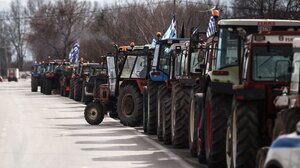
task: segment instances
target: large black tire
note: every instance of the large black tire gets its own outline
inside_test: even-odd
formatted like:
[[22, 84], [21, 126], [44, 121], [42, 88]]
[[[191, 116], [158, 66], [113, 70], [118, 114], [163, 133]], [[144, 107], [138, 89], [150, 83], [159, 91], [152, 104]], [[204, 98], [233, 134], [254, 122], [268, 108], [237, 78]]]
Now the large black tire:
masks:
[[132, 85], [126, 85], [125, 87], [121, 87], [120, 89], [120, 93], [118, 97], [117, 108], [118, 115], [121, 123], [122, 123], [127, 126], [135, 127], [136, 126], [140, 126], [142, 122], [143, 99], [137, 88]]
[[163, 100], [164, 100], [169, 97], [170, 97], [170, 92], [166, 86], [164, 85], [160, 85], [162, 86], [159, 86], [157, 94], [157, 99], [158, 97], [157, 102], [157, 136], [159, 141], [163, 141], [163, 112], [164, 112], [162, 108]]
[[38, 79], [33, 77], [31, 79], [31, 91], [33, 92], [37, 92], [38, 88]]
[[189, 116], [189, 127], [188, 131], [189, 135], [189, 148], [190, 152], [193, 157], [197, 157], [198, 156], [197, 145], [197, 137], [198, 139], [197, 128], [198, 124], [200, 124], [200, 118], [199, 113], [200, 115], [199, 106], [194, 96], [194, 92], [192, 92], [191, 95], [190, 109]]
[[79, 81], [79, 79], [75, 79], [77, 80], [74, 80], [74, 100], [76, 101], [80, 101], [81, 100], [82, 92], [82, 82]]
[[79, 101], [83, 102], [86, 102], [86, 99], [87, 97], [85, 93], [86, 82], [83, 82], [82, 85], [81, 90], [82, 88], [81, 95], [81, 100]]
[[148, 84], [147, 89], [148, 87], [147, 107], [148, 105], [147, 116], [147, 134], [156, 134], [157, 132], [157, 94], [160, 83], [152, 81], [149, 81]]
[[44, 93], [45, 82], [45, 78], [43, 77], [42, 76], [41, 81], [40, 92], [43, 93]]
[[259, 143], [261, 142], [260, 131], [260, 127], [258, 114], [257, 105], [253, 102], [235, 102], [232, 116], [230, 120], [230, 126], [228, 130], [226, 147], [227, 149], [226, 153], [227, 155], [227, 167], [242, 168], [252, 168], [256, 166], [256, 158], [257, 152], [259, 148]]
[[284, 112], [282, 115], [284, 127], [284, 133], [287, 134], [294, 132], [296, 129], [296, 125], [300, 120], [300, 108], [298, 107], [296, 108], [292, 108], [285, 111]]
[[205, 117], [205, 121], [204, 132], [205, 132], [204, 137], [206, 157], [207, 163], [210, 168], [226, 167], [226, 137], [227, 123], [228, 117], [231, 111], [232, 101], [232, 97], [227, 95], [213, 94], [210, 87], [208, 87], [205, 97], [204, 113], [203, 117]]
[[61, 97], [62, 96], [65, 96], [66, 94], [66, 90], [65, 92], [66, 89], [64, 83], [60, 82], [59, 88], [60, 92]]
[[197, 93], [199, 93], [201, 90], [201, 86], [198, 84], [196, 84], [191, 91], [190, 95], [191, 95], [190, 103], [189, 116], [189, 125], [188, 129], [189, 137], [189, 148], [190, 152], [193, 157], [197, 157], [200, 152], [200, 151], [198, 152], [197, 142], [198, 140], [198, 125], [200, 125], [200, 114], [201, 114], [199, 105], [195, 98], [194, 94]]
[[51, 95], [52, 87], [52, 79], [46, 78], [45, 81], [45, 90], [44, 94], [49, 95]]
[[110, 111], [109, 114], [110, 117], [116, 119], [118, 118], [118, 113], [115, 111]]
[[172, 101], [171, 116], [171, 120], [172, 140], [172, 145], [177, 148], [183, 148], [188, 147], [188, 115], [190, 107], [189, 108], [190, 91], [188, 87], [184, 87], [179, 84], [180, 83], [174, 83], [172, 87]]
[[162, 100], [161, 108], [163, 112], [163, 119], [162, 117], [163, 123], [163, 128], [162, 130], [163, 132], [162, 137], [163, 135], [163, 140], [164, 144], [168, 145], [172, 143], [172, 138], [171, 133], [172, 135], [171, 126], [171, 98], [169, 97]]
[[74, 79], [70, 79], [70, 88], [69, 95], [70, 99], [74, 99]]
[[85, 108], [84, 113], [85, 120], [91, 125], [98, 125], [103, 121], [105, 113], [104, 109], [100, 103], [94, 102], [89, 103]]
[[146, 86], [144, 87], [143, 102], [143, 127], [144, 133], [147, 133], [147, 121], [148, 105], [148, 90]]

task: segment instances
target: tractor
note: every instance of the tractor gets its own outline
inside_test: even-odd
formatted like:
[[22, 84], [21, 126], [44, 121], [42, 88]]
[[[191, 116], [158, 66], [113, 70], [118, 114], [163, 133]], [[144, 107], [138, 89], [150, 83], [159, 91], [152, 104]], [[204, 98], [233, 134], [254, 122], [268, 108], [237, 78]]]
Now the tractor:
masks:
[[[233, 111], [231, 106], [235, 106], [236, 94], [237, 85], [242, 83], [241, 75], [244, 71], [241, 67], [242, 64], [244, 40], [249, 34], [253, 34], [261, 32], [282, 31], [297, 29], [300, 23], [299, 21], [285, 20], [255, 19], [223, 19], [218, 22], [216, 32], [206, 40], [207, 61], [205, 71], [206, 71], [205, 80], [199, 84], [203, 87], [202, 91], [194, 94], [190, 110], [191, 116], [198, 116], [197, 120], [196, 136], [197, 134], [197, 152], [199, 161], [203, 163], [207, 161], [208, 167], [226, 167], [226, 162], [230, 167], [233, 160], [240, 162], [238, 164], [234, 161], [234, 166], [239, 167], [239, 165], [252, 167], [255, 162], [255, 149], [251, 154], [251, 158], [250, 160], [246, 154], [242, 157], [248, 158], [249, 162], [243, 164], [244, 158], [235, 159], [243, 152], [234, 153], [231, 157], [230, 149], [226, 150], [227, 125], [230, 125]], [[241, 146], [236, 149], [246, 152], [249, 147]], [[228, 139], [227, 147], [231, 146], [235, 147]]]
[[[288, 65], [284, 64], [285, 71], [288, 67], [288, 73], [283, 77], [288, 78], [284, 81], [288, 81], [288, 85], [281, 88], [280, 90], [282, 91], [281, 95], [277, 96], [273, 102], [275, 111], [271, 111], [273, 115], [272, 129], [273, 129], [268, 140], [277, 144], [281, 141], [275, 141], [279, 135], [286, 134], [290, 134], [296, 130], [296, 124], [300, 121], [299, 100], [299, 65], [300, 43], [299, 32], [297, 37], [291, 36], [291, 31], [289, 37], [283, 36], [285, 40], [288, 40], [288, 44], [290, 44], [293, 38], [293, 50], [289, 49], [288, 51], [281, 49], [280, 52], [293, 55], [292, 59], [288, 60], [292, 62]], [[259, 168], [267, 167], [265, 168], [278, 167], [283, 167], [282, 163], [280, 163], [275, 160], [270, 160], [265, 164], [266, 156], [269, 150], [270, 143], [263, 143], [264, 147], [258, 146], [260, 147], [257, 153], [256, 160], [256, 167]], [[281, 71], [275, 70], [275, 79], [282, 79], [283, 75], [280, 75]], [[283, 48], [283, 45], [276, 47], [278, 49]], [[289, 142], [285, 142], [285, 146], [289, 144]], [[293, 148], [289, 148], [294, 145], [287, 147], [294, 151]], [[270, 52], [275, 49], [270, 48]], [[294, 141], [290, 141], [290, 142], [294, 144]], [[273, 149], [277, 146], [273, 145]], [[284, 155], [287, 153], [281, 153]], [[279, 149], [282, 151], [282, 149], [278, 148]], [[278, 69], [280, 70], [280, 66]]]
[[32, 66], [31, 79], [31, 91], [33, 92], [37, 92], [38, 88], [38, 86], [41, 86], [41, 78], [45, 70], [44, 66], [45, 66], [44, 64], [40, 63], [36, 63]]
[[107, 79], [107, 68], [106, 63], [102, 62], [98, 65], [94, 65], [90, 67], [90, 71], [89, 75], [86, 79], [85, 83], [83, 87], [82, 96], [82, 103], [83, 101], [86, 105], [89, 103], [93, 101], [94, 97], [98, 97], [98, 95], [96, 92], [94, 96], [94, 92], [98, 91], [97, 87], [102, 83], [104, 77], [105, 82]]
[[99, 65], [99, 63], [80, 63], [78, 67], [77, 71], [73, 77], [73, 85], [74, 91], [73, 96], [74, 94], [74, 100], [77, 101], [84, 101], [87, 97], [85, 94], [84, 90], [86, 83], [87, 78], [89, 77], [92, 67], [100, 66]]
[[[107, 65], [107, 78], [106, 82], [104, 77], [101, 81], [97, 80], [99, 84], [95, 85], [94, 94], [94, 101], [86, 106], [85, 113], [85, 117], [88, 123], [95, 125], [101, 123], [107, 111], [111, 111], [110, 116], [114, 118], [118, 116], [122, 124], [129, 126], [139, 126], [142, 122], [143, 95], [144, 91], [143, 89], [147, 82], [148, 73], [150, 69], [149, 65], [150, 65], [153, 54], [148, 45], [142, 46], [135, 46], [132, 44], [129, 46], [116, 47], [117, 51], [115, 55], [109, 53], [106, 57]], [[117, 109], [117, 115], [115, 112]]]
[[[274, 123], [277, 115], [280, 111], [280, 109], [276, 108], [273, 103], [276, 97], [280, 95], [282, 88], [287, 87], [290, 76], [289, 68], [292, 60], [293, 52], [292, 42], [295, 37], [300, 37], [300, 32], [294, 31], [271, 32], [250, 34], [247, 38], [243, 54], [240, 58], [239, 72], [239, 84], [233, 85], [233, 89], [234, 93], [233, 97], [232, 110], [228, 123], [226, 140], [227, 140], [226, 146], [227, 162], [228, 167], [245, 167], [245, 165], [251, 167], [255, 166], [256, 155], [259, 148], [270, 145], [273, 138], [278, 136], [278, 131], [273, 132], [274, 130]], [[297, 125], [295, 122], [293, 126]]]
[[69, 63], [62, 63], [65, 64], [62, 70], [62, 72], [60, 78], [60, 95], [65, 97], [69, 96], [70, 92], [70, 82], [72, 75], [73, 68], [72, 67]]
[[78, 71], [78, 65], [76, 64], [71, 64], [72, 72], [72, 74], [70, 80], [70, 86], [69, 97], [70, 99], [74, 99], [74, 83], [75, 79], [79, 78], [78, 77], [78, 73], [77, 75]]
[[60, 89], [60, 77], [62, 73], [63, 66], [61, 66], [62, 62], [61, 60], [52, 60], [54, 61], [50, 61], [45, 67], [46, 67], [46, 70], [42, 77], [42, 81], [41, 92], [47, 95], [50, 95], [53, 89], [54, 90]]

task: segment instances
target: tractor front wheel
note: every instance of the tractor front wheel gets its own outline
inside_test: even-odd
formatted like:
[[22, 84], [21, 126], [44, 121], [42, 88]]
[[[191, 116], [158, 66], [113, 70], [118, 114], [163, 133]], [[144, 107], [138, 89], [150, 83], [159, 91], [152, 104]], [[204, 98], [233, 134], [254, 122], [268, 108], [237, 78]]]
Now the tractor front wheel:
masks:
[[204, 120], [205, 121], [204, 126], [204, 141], [206, 156], [208, 167], [226, 167], [226, 153], [225, 155], [226, 150], [225, 145], [226, 147], [226, 132], [228, 116], [230, 114], [232, 102], [232, 97], [225, 95], [217, 94], [213, 94], [213, 93], [210, 87], [208, 87], [205, 97], [205, 102], [203, 114]]
[[259, 147], [260, 137], [260, 130], [257, 106], [254, 102], [236, 102], [233, 111], [231, 119], [229, 121], [229, 127], [227, 130], [226, 145], [226, 149], [227, 167], [232, 168], [230, 167], [239, 168], [251, 168], [255, 167], [256, 163], [256, 155]]
[[98, 125], [103, 121], [105, 113], [103, 106], [99, 103], [96, 102], [92, 102], [90, 103], [85, 107], [84, 114], [85, 120], [91, 125]]
[[189, 88], [185, 87], [182, 87], [179, 83], [175, 83], [172, 87], [172, 96], [171, 117], [171, 121], [172, 141], [172, 145], [177, 148], [183, 148], [188, 146], [188, 120], [189, 106], [190, 92]]
[[33, 77], [31, 79], [31, 91], [33, 92], [37, 92], [38, 88], [38, 79]]

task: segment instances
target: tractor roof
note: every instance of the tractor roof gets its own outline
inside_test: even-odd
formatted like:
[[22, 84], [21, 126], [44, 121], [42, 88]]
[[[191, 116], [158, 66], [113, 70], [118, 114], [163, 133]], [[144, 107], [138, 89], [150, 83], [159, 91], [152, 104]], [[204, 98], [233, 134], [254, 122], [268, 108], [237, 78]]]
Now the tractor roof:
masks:
[[228, 25], [229, 26], [288, 26], [295, 27], [300, 26], [300, 21], [294, 20], [288, 20], [270, 19], [223, 19], [219, 21], [218, 24], [224, 26]]
[[300, 48], [300, 37], [296, 38], [294, 38], [293, 41], [293, 47], [296, 48]]

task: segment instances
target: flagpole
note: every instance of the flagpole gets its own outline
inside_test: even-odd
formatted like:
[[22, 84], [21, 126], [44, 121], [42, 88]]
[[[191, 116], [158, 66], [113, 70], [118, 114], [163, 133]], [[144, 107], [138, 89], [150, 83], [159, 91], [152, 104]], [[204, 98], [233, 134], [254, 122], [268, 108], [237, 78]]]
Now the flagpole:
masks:
[[177, 14], [176, 13], [176, 0], [173, 0], [173, 15]]

